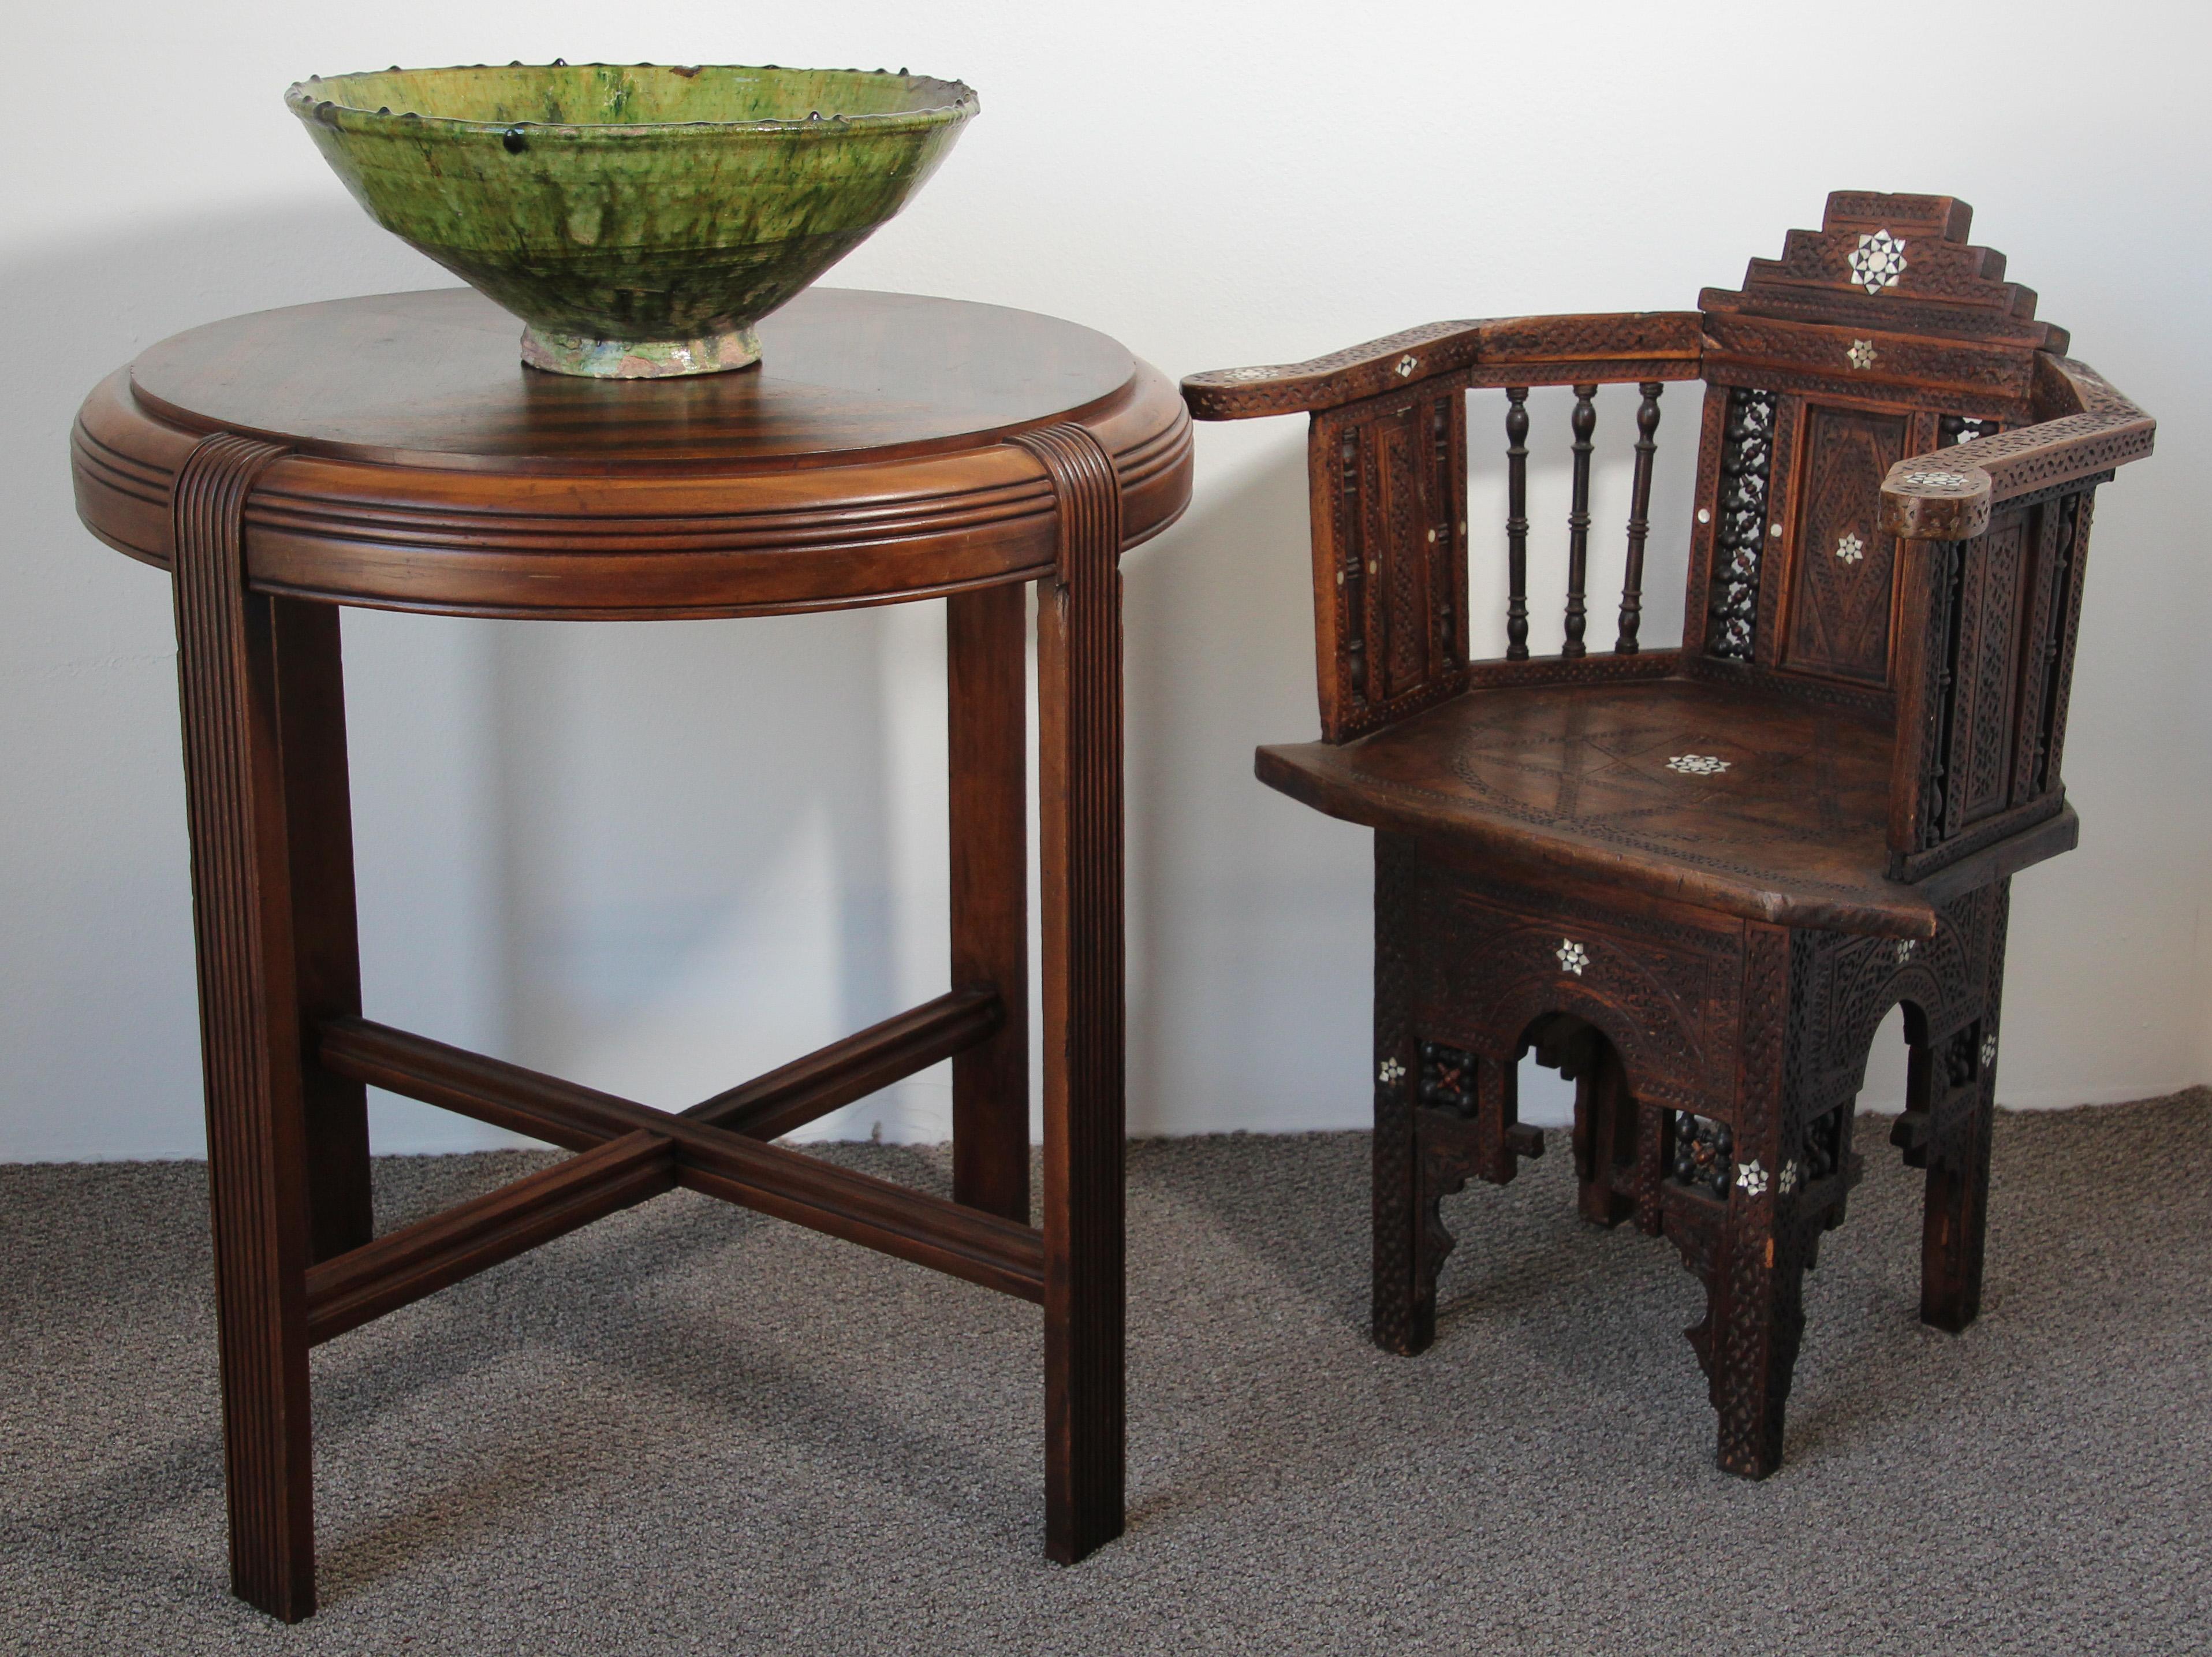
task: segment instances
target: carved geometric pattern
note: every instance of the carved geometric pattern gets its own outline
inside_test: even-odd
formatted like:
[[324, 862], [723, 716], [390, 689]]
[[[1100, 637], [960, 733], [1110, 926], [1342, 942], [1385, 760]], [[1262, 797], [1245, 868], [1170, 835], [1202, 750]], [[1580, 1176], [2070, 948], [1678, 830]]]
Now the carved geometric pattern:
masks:
[[1762, 564], [1768, 530], [1768, 489], [1772, 463], [1776, 395], [1771, 392], [1741, 387], [1729, 390], [1723, 432], [1717, 507], [1721, 517], [1716, 536], [1708, 649], [1717, 657], [1749, 661], [1753, 657]]
[[1874, 532], [1872, 523], [1883, 481], [1908, 444], [1909, 422], [1898, 416], [1810, 403], [1802, 417], [1805, 435], [1796, 503], [1798, 547], [1832, 549], [1834, 557], [1802, 556], [1792, 571], [1778, 666], [1791, 671], [1881, 688], [1888, 681], [1896, 539]]
[[1726, 1123], [1692, 1112], [1681, 1112], [1675, 1114], [1674, 1153], [1670, 1176], [1679, 1184], [1703, 1190], [1715, 1197], [1726, 1197], [1733, 1158], [1733, 1137]]
[[1848, 261], [1853, 277], [1871, 295], [1894, 286], [1908, 264], [1905, 257], [1906, 243], [1893, 238], [1886, 228], [1869, 235], [1862, 235]]
[[1425, 1040], [1420, 1046], [1420, 1101], [1425, 1106], [1449, 1111], [1463, 1118], [1473, 1117], [1478, 1107], [1478, 1070], [1476, 1057], [1463, 1051]]

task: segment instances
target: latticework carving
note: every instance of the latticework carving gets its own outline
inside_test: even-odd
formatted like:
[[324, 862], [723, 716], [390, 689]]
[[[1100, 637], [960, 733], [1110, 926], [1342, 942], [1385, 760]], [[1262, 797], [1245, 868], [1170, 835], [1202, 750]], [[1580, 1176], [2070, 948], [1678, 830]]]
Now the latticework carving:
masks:
[[1772, 462], [1776, 398], [1771, 392], [1739, 387], [1729, 392], [1723, 431], [1710, 613], [1709, 651], [1719, 657], [1747, 661], [1753, 659], [1761, 576], [1769, 537], [1769, 484]]
[[1734, 1164], [1732, 1136], [1727, 1124], [1688, 1112], [1675, 1112], [1671, 1176], [1676, 1183], [1702, 1191], [1717, 1199], [1726, 1199]]

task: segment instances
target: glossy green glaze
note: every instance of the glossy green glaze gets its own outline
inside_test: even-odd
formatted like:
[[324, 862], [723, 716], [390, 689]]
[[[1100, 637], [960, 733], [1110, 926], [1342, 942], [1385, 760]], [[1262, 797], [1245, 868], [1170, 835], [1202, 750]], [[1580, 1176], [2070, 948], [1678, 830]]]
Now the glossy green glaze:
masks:
[[524, 361], [556, 372], [624, 378], [722, 371], [758, 360], [751, 325], [808, 285], [891, 216], [935, 168], [979, 106], [974, 91], [957, 82], [884, 71], [559, 64], [374, 72], [298, 82], [286, 96], [333, 169], [374, 219], [525, 320]]

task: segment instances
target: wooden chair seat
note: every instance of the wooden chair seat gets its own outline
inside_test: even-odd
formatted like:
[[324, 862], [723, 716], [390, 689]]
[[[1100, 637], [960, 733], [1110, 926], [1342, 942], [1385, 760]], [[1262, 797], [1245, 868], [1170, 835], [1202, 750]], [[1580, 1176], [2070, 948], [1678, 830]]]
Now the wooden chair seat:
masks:
[[[1861, 710], [1790, 704], [1748, 688], [1680, 679], [1591, 685], [1512, 687], [1455, 699], [1350, 744], [1302, 743], [1261, 746], [1255, 767], [1260, 780], [1328, 815], [1385, 831], [1458, 840], [1513, 859], [1540, 862], [1751, 919], [1909, 937], [1929, 936], [1954, 881], [1890, 880], [1887, 826], [1893, 744], [1887, 722]], [[2077, 821], [2069, 809], [2035, 834], [2036, 857], [2073, 844]], [[1978, 862], [1955, 878], [1960, 887], [1987, 882], [1988, 870]]]

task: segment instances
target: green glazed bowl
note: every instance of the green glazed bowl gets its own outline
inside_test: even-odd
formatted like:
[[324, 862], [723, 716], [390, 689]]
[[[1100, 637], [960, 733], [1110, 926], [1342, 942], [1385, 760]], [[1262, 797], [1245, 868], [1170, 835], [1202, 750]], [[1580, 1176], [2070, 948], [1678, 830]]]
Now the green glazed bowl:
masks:
[[290, 88], [286, 98], [333, 169], [374, 219], [525, 320], [522, 361], [542, 369], [598, 377], [654, 377], [741, 369], [759, 360], [754, 324], [811, 283], [897, 211], [933, 171], [980, 106], [965, 84], [899, 73], [714, 66], [556, 64], [465, 67], [314, 77]]

